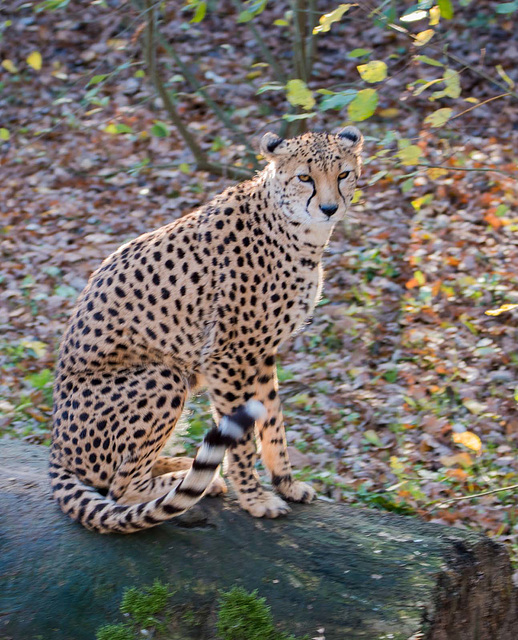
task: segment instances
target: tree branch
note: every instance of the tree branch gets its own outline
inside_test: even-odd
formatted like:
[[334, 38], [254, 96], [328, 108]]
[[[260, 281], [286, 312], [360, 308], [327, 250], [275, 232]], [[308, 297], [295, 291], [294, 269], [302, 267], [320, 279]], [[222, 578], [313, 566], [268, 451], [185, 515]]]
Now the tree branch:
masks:
[[199, 145], [180, 117], [170, 94], [167, 90], [163, 82], [158, 69], [156, 51], [156, 19], [154, 6], [151, 0], [146, 0], [146, 8], [147, 18], [145, 36], [145, 50], [146, 64], [150, 78], [154, 85], [172, 122], [192, 153], [198, 170], [210, 172], [214, 174], [237, 179], [245, 179], [251, 177], [251, 172], [238, 167], [225, 165], [215, 162], [211, 162], [204, 151]]
[[210, 107], [216, 116], [234, 135], [235, 139], [244, 146], [247, 151], [247, 158], [252, 164], [255, 170], [259, 167], [257, 160], [256, 153], [245, 136], [231, 120], [223, 110], [211, 97], [203, 87], [189, 67], [180, 57], [172, 45], [159, 32], [158, 39], [160, 43], [173, 59], [180, 69], [182, 73], [189, 83], [194, 91], [201, 95], [206, 104]]

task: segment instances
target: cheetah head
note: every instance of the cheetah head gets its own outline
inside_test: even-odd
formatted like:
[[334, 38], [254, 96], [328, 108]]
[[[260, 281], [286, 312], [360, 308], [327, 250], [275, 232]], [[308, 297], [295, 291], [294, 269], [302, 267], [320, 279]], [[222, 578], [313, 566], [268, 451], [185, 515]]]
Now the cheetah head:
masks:
[[357, 127], [349, 126], [335, 135], [324, 133], [308, 133], [296, 138], [285, 140], [272, 133], [265, 134], [261, 142], [261, 153], [269, 162], [269, 169], [273, 182], [273, 188], [279, 208], [289, 220], [307, 226], [332, 226], [345, 216], [353, 196], [356, 183], [360, 174], [363, 137]]

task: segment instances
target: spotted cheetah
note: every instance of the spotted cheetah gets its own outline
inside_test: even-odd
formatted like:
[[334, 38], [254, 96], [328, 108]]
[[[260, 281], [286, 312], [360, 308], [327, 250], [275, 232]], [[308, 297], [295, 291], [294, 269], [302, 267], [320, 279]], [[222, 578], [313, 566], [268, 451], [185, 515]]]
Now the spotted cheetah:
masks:
[[[261, 152], [269, 164], [252, 179], [230, 188], [190, 214], [123, 245], [94, 272], [81, 295], [63, 338], [57, 367], [50, 472], [53, 494], [64, 512], [87, 528], [103, 533], [116, 532], [128, 533], [153, 526], [185, 511], [207, 493], [222, 493], [227, 487], [217, 472], [227, 449], [228, 475], [242, 507], [255, 517], [276, 517], [290, 511], [284, 499], [308, 503], [316, 496], [312, 486], [293, 479], [286, 444], [276, 370], [277, 348], [307, 321], [322, 291], [321, 257], [335, 224], [346, 215], [361, 169], [362, 134], [350, 125], [337, 134], [309, 133], [286, 141], [269, 132], [261, 140]], [[159, 455], [181, 415], [187, 396], [203, 384], [208, 388], [215, 420], [194, 460]], [[257, 472], [254, 428], [261, 446], [262, 459], [278, 495], [262, 488]]]

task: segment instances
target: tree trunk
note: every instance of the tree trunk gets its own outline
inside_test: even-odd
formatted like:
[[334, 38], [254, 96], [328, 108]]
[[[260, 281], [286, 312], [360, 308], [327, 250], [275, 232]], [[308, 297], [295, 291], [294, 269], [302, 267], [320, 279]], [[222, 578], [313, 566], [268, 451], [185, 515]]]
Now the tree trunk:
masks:
[[295, 505], [289, 516], [278, 520], [255, 520], [237, 508], [233, 499], [204, 499], [200, 506], [176, 520], [145, 532], [125, 536], [95, 534], [70, 521], [50, 498], [47, 480], [47, 448], [2, 440], [0, 447], [0, 537], [1, 541], [0, 638], [19, 640], [93, 640], [97, 627], [122, 620], [118, 608], [124, 587], [149, 585], [157, 578], [175, 586], [167, 638], [195, 639], [216, 638], [214, 623], [218, 591], [238, 584], [266, 598], [278, 627], [290, 633], [334, 640], [422, 638], [426, 640], [515, 640], [518, 636], [518, 598], [511, 580], [511, 568], [506, 548], [481, 535], [423, 522], [413, 518], [319, 502], [306, 506]]

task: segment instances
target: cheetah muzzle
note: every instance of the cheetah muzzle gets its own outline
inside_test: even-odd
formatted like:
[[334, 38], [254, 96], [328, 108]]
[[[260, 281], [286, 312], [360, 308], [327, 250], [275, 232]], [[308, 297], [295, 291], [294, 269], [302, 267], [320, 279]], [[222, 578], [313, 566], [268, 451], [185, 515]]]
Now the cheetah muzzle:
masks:
[[[316, 494], [310, 485], [293, 480], [286, 444], [275, 362], [278, 347], [306, 322], [320, 296], [323, 281], [321, 259], [334, 225], [346, 215], [361, 168], [362, 135], [355, 127], [347, 127], [337, 135], [310, 133], [286, 141], [268, 132], [263, 138], [260, 149], [269, 164], [251, 180], [230, 188], [190, 214], [121, 246], [94, 272], [78, 300], [61, 344], [57, 368], [50, 472], [53, 494], [64, 512], [88, 528], [102, 533], [117, 532], [127, 533], [154, 526], [186, 511], [208, 493], [222, 493], [226, 488], [218, 471], [226, 453], [228, 464], [227, 474], [243, 508], [255, 517], [276, 517], [290, 510], [284, 499], [309, 503]], [[194, 460], [160, 455], [182, 412], [187, 397], [202, 381], [208, 388], [217, 425], [209, 429]], [[255, 469], [256, 457], [255, 433], [260, 443], [262, 461], [271, 475], [274, 493], [264, 490]]]

